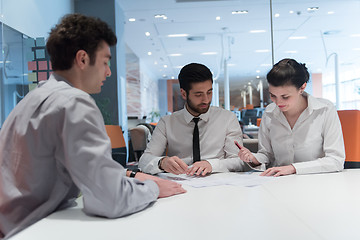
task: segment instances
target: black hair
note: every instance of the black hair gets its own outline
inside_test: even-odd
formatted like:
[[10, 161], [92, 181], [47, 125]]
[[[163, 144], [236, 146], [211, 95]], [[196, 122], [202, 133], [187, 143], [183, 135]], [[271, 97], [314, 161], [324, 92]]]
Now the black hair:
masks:
[[269, 84], [276, 87], [281, 86], [292, 85], [299, 89], [303, 84], [309, 82], [309, 73], [305, 65], [297, 62], [296, 60], [292, 59], [285, 58], [274, 65], [267, 75], [267, 80]]
[[61, 22], [51, 29], [47, 42], [46, 47], [49, 54], [53, 70], [67, 70], [71, 68], [77, 52], [80, 50], [86, 51], [90, 58], [90, 64], [94, 65], [96, 57], [95, 54], [102, 41], [104, 41], [110, 46], [116, 45], [117, 39], [114, 33], [106, 23], [98, 18], [85, 16], [81, 14], [67, 14], [61, 20]]
[[211, 72], [209, 68], [202, 64], [196, 63], [190, 63], [182, 68], [178, 76], [180, 87], [186, 91], [186, 93], [189, 93], [190, 88], [191, 90], [191, 85], [192, 83], [203, 82], [210, 80], [213, 84], [213, 77]]

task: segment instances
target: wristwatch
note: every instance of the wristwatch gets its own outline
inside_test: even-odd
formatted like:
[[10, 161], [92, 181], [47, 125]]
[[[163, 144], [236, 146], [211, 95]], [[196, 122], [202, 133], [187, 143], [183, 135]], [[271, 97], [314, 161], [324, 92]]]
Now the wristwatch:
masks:
[[160, 170], [164, 170], [161, 166], [162, 160], [167, 157], [164, 157], [162, 158], [158, 161], [158, 167]]
[[143, 172], [139, 169], [134, 169], [136, 170], [132, 170], [130, 173], [130, 176], [128, 177], [134, 178], [135, 176], [138, 172]]

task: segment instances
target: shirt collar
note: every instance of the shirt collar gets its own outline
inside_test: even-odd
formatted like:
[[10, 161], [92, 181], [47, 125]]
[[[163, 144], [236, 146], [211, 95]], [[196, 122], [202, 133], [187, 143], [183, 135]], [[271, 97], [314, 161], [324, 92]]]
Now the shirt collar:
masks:
[[[327, 105], [316, 98], [312, 96], [305, 92], [302, 94], [307, 98], [308, 104], [307, 111], [312, 112], [315, 110], [321, 109], [326, 107]], [[267, 113], [271, 113], [275, 115], [280, 115], [281, 112], [279, 108], [275, 103], [271, 103], [266, 109], [265, 112]]]
[[51, 79], [55, 79], [57, 81], [62, 81], [68, 84], [72, 87], [74, 86], [65, 78], [54, 72], [50, 75], [49, 81]]
[[[194, 117], [193, 115], [189, 113], [186, 107], [186, 105], [185, 105], [183, 110], [184, 112], [184, 117], [186, 122], [189, 123], [191, 122]], [[203, 114], [200, 114], [198, 117], [202, 120], [206, 122], [209, 120], [210, 110], [211, 112], [211, 106], [210, 106], [207, 112]]]

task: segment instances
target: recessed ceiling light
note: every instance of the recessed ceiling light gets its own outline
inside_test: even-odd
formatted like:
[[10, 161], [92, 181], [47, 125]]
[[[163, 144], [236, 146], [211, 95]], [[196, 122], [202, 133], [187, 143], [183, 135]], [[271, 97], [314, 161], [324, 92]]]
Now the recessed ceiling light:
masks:
[[153, 63], [156, 65], [159, 63], [156, 61]]
[[201, 55], [215, 55], [218, 53], [216, 52], [205, 52], [201, 53]]
[[265, 53], [270, 51], [267, 49], [261, 49], [259, 50], [255, 50], [256, 53]]
[[217, 21], [221, 20], [221, 18], [222, 17], [218, 16], [216, 18]]
[[247, 14], [248, 12], [248, 10], [238, 10], [236, 11], [232, 11], [232, 14]]
[[170, 54], [167, 56], [174, 56], [172, 57], [181, 56], [183, 55], [179, 53], [174, 53], [176, 54]]
[[360, 34], [351, 34], [350, 37], [360, 37]]
[[264, 33], [267, 31], [265, 30], [250, 30], [250, 33]]
[[129, 20], [128, 18], [129, 22], [135, 22], [137, 20], [134, 18], [129, 18]]
[[156, 14], [154, 17], [158, 19], [161, 18], [165, 20], [167, 19], [167, 16], [164, 14]]
[[256, 73], [260, 73], [260, 70], [256, 70]]
[[170, 34], [166, 36], [170, 37], [186, 37], [190, 35], [188, 34]]
[[168, 76], [165, 74], [162, 75], [164, 78]]
[[278, 13], [277, 12], [274, 16], [275, 18], [280, 17], [280, 14]]
[[261, 78], [259, 77], [261, 76], [256, 76], [257, 79]]
[[150, 36], [150, 32], [145, 32], [146, 37], [147, 36]]
[[298, 52], [295, 50], [287, 50], [289, 51], [285, 51], [285, 53], [292, 54], [294, 54]]
[[326, 13], [330, 15], [336, 13], [333, 11], [329, 11]]
[[292, 14], [295, 12], [292, 10], [290, 10], [289, 13]]
[[163, 65], [164, 69], [165, 68], [169, 67], [167, 65]]
[[171, 79], [175, 79], [174, 75], [173, 77], [172, 75]]
[[319, 7], [308, 7], [307, 10], [310, 14], [310, 12], [315, 12], [315, 11], [319, 10]]
[[305, 36], [292, 36], [288, 38], [291, 40], [296, 40], [307, 39], [307, 37]]
[[152, 52], [148, 51], [150, 52], [146, 53], [150, 56], [151, 54], [152, 56]]

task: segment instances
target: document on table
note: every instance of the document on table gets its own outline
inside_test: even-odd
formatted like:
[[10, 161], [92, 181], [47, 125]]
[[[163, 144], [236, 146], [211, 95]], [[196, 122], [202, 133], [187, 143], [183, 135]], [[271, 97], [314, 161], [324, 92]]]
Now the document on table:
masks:
[[204, 177], [198, 176], [189, 176], [185, 174], [176, 175], [171, 173], [158, 173], [157, 176], [164, 179], [175, 181], [182, 184], [187, 185], [198, 188], [203, 187], [215, 186], [222, 185], [229, 185], [249, 187], [257, 186], [267, 182], [276, 179], [273, 177], [269, 177], [259, 176], [258, 174], [248, 173], [227, 173], [226, 175], [213, 173], [213, 174]]

